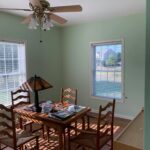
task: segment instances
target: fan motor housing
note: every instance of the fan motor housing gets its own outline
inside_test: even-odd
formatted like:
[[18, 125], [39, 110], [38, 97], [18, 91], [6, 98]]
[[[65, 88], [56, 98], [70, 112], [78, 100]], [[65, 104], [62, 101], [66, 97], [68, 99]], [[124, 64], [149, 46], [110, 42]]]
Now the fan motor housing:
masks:
[[48, 1], [44, 0], [40, 0], [40, 2], [43, 8], [47, 8], [50, 7], [50, 3]]
[[50, 8], [50, 3], [48, 1], [44, 0], [40, 0], [40, 3], [42, 7], [42, 10], [41, 8], [37, 6], [33, 6], [33, 4], [31, 3], [29, 3], [30, 8], [36, 12], [38, 12], [45, 11], [49, 6]]

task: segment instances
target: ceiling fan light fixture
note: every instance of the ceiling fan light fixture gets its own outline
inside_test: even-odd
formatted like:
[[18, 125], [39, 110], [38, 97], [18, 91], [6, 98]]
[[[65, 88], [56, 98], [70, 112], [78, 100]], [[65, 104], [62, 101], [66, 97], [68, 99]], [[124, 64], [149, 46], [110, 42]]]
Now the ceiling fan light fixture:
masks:
[[37, 29], [39, 25], [39, 28], [45, 30], [49, 30], [54, 26], [51, 21], [52, 20], [57, 23], [60, 24], [64, 24], [68, 21], [66, 19], [54, 13], [74, 12], [78, 12], [82, 11], [82, 7], [80, 5], [76, 5], [58, 6], [52, 7], [49, 2], [48, 0], [29, 0], [29, 5], [30, 9], [11, 8], [0, 8], [0, 12], [2, 10], [7, 10], [26, 11], [33, 12], [25, 18], [22, 22], [24, 24], [28, 24], [28, 28], [31, 29]]
[[37, 26], [39, 26], [39, 24], [37, 20], [35, 15], [32, 14], [31, 19], [28, 26], [29, 29], [37, 29]]
[[42, 30], [46, 31], [49, 30], [54, 26], [49, 16], [49, 14], [44, 14], [44, 15], [41, 21], [42, 21]]

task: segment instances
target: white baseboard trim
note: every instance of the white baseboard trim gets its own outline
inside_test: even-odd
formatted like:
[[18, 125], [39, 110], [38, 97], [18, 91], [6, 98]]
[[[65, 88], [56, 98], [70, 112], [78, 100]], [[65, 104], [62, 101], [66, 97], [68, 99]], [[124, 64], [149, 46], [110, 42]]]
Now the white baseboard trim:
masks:
[[125, 119], [132, 120], [135, 118], [132, 116], [127, 116], [125, 115], [115, 114], [115, 118], [116, 117]]
[[[129, 116], [117, 114], [115, 114], [115, 117], [126, 119], [133, 120], [135, 118], [133, 116]], [[91, 112], [96, 113], [100, 112], [99, 111], [95, 109], [92, 109]]]

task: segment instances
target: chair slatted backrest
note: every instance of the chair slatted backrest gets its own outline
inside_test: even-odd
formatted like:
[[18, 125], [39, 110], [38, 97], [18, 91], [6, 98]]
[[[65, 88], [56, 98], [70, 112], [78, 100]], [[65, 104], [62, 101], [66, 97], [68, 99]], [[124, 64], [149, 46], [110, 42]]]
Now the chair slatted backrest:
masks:
[[61, 102], [66, 101], [73, 103], [73, 104], [77, 105], [77, 89], [69, 88], [61, 88]]
[[115, 100], [114, 98], [113, 102], [109, 102], [106, 106], [102, 107], [101, 105], [99, 108], [99, 116], [97, 126], [97, 147], [99, 147], [100, 143], [99, 144], [100, 140], [98, 139], [102, 139], [109, 135], [111, 140], [113, 140], [113, 133], [114, 117], [115, 104]]
[[16, 139], [15, 124], [15, 119], [12, 107], [11, 108], [7, 108], [7, 107], [1, 104], [0, 105], [0, 141], [4, 139], [7, 139], [13, 142], [14, 147], [16, 147], [16, 142], [17, 144]]
[[14, 108], [18, 106], [24, 105], [25, 104], [29, 104], [30, 102], [30, 92], [26, 90], [20, 89], [19, 89], [15, 91], [11, 91], [11, 96], [13, 109]]

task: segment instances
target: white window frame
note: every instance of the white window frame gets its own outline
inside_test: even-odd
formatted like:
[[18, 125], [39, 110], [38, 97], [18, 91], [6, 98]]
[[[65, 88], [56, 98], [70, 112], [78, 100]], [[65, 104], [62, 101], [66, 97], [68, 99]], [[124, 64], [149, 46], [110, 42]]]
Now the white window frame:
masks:
[[94, 47], [98, 45], [103, 45], [107, 44], [106, 45], [110, 44], [111, 46], [111, 44], [120, 43], [122, 44], [122, 53], [121, 58], [122, 62], [121, 73], [121, 97], [122, 95], [121, 99], [116, 99], [117, 102], [124, 102], [125, 98], [125, 80], [124, 82], [125, 78], [124, 73], [125, 60], [124, 56], [125, 57], [124, 53], [126, 52], [124, 52], [125, 48], [124, 39], [119, 39], [117, 40], [102, 41], [98, 42], [91, 42], [90, 45], [90, 97], [93, 99], [101, 100], [110, 101], [114, 99], [112, 98], [105, 97], [99, 96], [95, 96], [93, 91], [94, 87], [94, 76], [93, 78], [94, 74], [94, 61], [95, 63], [94, 58]]
[[[12, 44], [10, 43], [15, 44], [23, 44], [24, 46], [24, 63], [23, 61], [24, 65], [24, 68], [25, 66], [24, 70], [25, 72], [24, 71], [25, 75], [24, 73], [25, 77], [23, 82], [27, 80], [27, 68], [26, 59], [27, 61], [26, 54], [26, 41], [22, 40], [17, 40], [5, 39], [1, 39], [0, 37], [0, 42], [8, 43]], [[6, 106], [10, 105], [11, 103], [11, 101], [9, 105], [7, 102]], [[11, 94], [10, 92], [10, 96], [11, 98]], [[20, 65], [19, 63], [18, 65]], [[19, 84], [19, 86], [20, 86], [20, 85]], [[18, 88], [19, 88], [19, 87], [18, 86]], [[15, 90], [15, 89], [14, 88], [14, 90]]]

